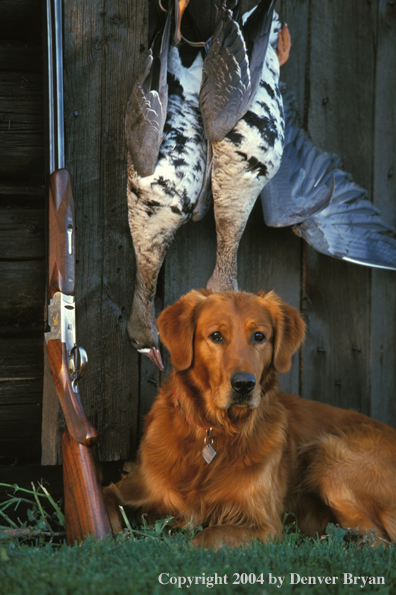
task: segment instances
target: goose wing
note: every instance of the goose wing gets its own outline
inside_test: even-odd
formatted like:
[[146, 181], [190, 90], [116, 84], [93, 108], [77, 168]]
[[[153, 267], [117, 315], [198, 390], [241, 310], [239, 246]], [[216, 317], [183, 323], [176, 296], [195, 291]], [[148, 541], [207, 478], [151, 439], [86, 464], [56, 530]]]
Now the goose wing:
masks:
[[166, 118], [168, 99], [167, 68], [171, 21], [171, 11], [169, 9], [162, 36], [156, 38], [153, 45], [153, 49], [150, 49], [143, 68], [133, 87], [126, 109], [125, 126], [126, 139], [132, 162], [137, 172], [142, 178], [153, 174], [157, 161]]
[[307, 219], [294, 227], [294, 231], [303, 238], [318, 251], [331, 256], [362, 265], [378, 268], [396, 270], [396, 233], [394, 228], [386, 223], [382, 218], [381, 213], [368, 199], [368, 194], [365, 190], [353, 182], [351, 175], [339, 169], [328, 173], [335, 178], [335, 188], [334, 195], [329, 206], [316, 215]]
[[223, 1], [216, 19], [215, 27], [204, 63], [200, 95], [200, 107], [203, 119], [205, 134], [209, 141], [221, 141], [241, 118], [245, 95], [250, 93], [251, 88], [250, 75], [245, 43], [238, 23], [233, 19], [232, 12], [228, 9], [225, 1]]
[[242, 30], [225, 1], [221, 5], [216, 20], [215, 27], [204, 63], [200, 95], [200, 106], [203, 118], [205, 134], [209, 141], [220, 141], [232, 130], [248, 109], [253, 95], [258, 87], [269, 40], [273, 13], [273, 0], [262, 0], [247, 20]]
[[298, 115], [294, 94], [286, 91], [286, 86], [281, 83], [280, 88], [282, 93], [285, 119], [285, 137], [284, 150], [280, 167], [275, 175], [264, 188], [261, 194], [261, 198], [265, 221], [268, 226], [279, 227], [294, 225], [321, 211], [330, 203], [334, 192], [334, 179], [328, 175], [339, 163], [338, 157], [322, 151], [315, 146], [308, 134], [301, 126]]
[[396, 240], [395, 229], [383, 220], [380, 212], [368, 198], [368, 192], [355, 183], [350, 174], [342, 170], [338, 156], [324, 152], [316, 147], [305, 130], [301, 127], [293, 94], [287, 92], [283, 84], [282, 91], [286, 124], [285, 147], [281, 165], [277, 173], [262, 191], [261, 198], [266, 224], [272, 226], [294, 225], [295, 233], [306, 240], [316, 250], [329, 256], [368, 266], [396, 270]]

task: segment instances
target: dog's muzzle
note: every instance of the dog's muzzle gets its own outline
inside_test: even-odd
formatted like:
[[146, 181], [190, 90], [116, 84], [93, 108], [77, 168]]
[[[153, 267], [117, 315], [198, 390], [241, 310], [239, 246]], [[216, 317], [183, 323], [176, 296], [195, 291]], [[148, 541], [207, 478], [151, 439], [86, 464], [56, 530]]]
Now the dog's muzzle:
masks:
[[233, 396], [232, 405], [244, 404], [248, 405], [250, 400], [251, 394], [254, 389], [256, 385], [256, 380], [254, 375], [250, 373], [239, 372], [234, 374], [231, 378], [230, 382], [234, 393]]

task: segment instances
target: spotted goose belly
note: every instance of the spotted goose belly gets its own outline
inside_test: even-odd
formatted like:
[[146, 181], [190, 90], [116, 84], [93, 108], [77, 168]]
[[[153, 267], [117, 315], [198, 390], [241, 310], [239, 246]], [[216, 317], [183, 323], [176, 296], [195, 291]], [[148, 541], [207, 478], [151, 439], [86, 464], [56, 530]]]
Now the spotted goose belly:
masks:
[[249, 109], [222, 141], [213, 142], [212, 191], [216, 224], [217, 243], [216, 264], [212, 275], [207, 284], [207, 288], [217, 291], [237, 290], [237, 254], [239, 243], [252, 208], [262, 189], [279, 168], [282, 156], [284, 140], [284, 124], [282, 100], [278, 86], [279, 76], [279, 63], [274, 50], [269, 45], [263, 69], [260, 84]]
[[129, 222], [135, 246], [145, 244], [144, 235], [148, 241], [170, 243], [177, 228], [191, 217], [202, 188], [205, 174], [207, 145], [204, 139], [202, 121], [198, 102], [199, 81], [195, 94], [183, 88], [179, 81], [171, 76], [167, 118], [164, 130], [164, 138], [160, 148], [158, 161], [154, 174], [144, 178], [139, 178], [131, 165], [129, 170], [128, 187]]
[[250, 203], [252, 207], [263, 187], [275, 174], [279, 167], [282, 157], [284, 138], [284, 125], [282, 97], [278, 87], [279, 75], [279, 63], [273, 47], [269, 46], [259, 87], [249, 109], [232, 131], [227, 134], [223, 141], [213, 143], [213, 165], [212, 186], [215, 203], [219, 206], [224, 205], [227, 209], [245, 211]]

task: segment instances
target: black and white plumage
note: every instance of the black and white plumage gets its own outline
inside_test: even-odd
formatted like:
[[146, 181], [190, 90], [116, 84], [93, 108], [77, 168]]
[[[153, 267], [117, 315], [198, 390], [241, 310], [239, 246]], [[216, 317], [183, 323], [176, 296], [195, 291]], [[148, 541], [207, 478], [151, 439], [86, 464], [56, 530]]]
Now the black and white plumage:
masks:
[[203, 117], [205, 134], [206, 138], [211, 141], [221, 141], [235, 126], [248, 110], [252, 100], [256, 93], [262, 76], [263, 64], [268, 44], [272, 22], [274, 0], [262, 0], [255, 10], [246, 17], [242, 33], [241, 29], [234, 20], [231, 10], [227, 8], [227, 2], [224, 0], [218, 11], [215, 27], [204, 63], [202, 81], [200, 93], [200, 106]]
[[[247, 111], [222, 141], [213, 142], [212, 189], [217, 238], [216, 266], [207, 286], [214, 291], [237, 290], [237, 250], [250, 213], [261, 190], [277, 171], [282, 157], [284, 137], [284, 126], [282, 100], [278, 85], [280, 68], [277, 56], [270, 42], [276, 46], [280, 24], [274, 12], [271, 28], [267, 33], [266, 52], [262, 59], [261, 75], [257, 86], [257, 90], [251, 98]], [[249, 61], [246, 45], [238, 24], [229, 16], [227, 23], [228, 36], [232, 35], [229, 29], [233, 28], [233, 47], [240, 60]], [[233, 88], [228, 93], [232, 118], [235, 114]], [[236, 99], [240, 99], [240, 85], [236, 85]], [[255, 14], [262, 7], [261, 3], [250, 18], [256, 19]], [[215, 47], [219, 45], [215, 37], [210, 44]], [[209, 85], [213, 97], [216, 85]], [[267, 14], [259, 11], [260, 18], [266, 18]], [[205, 75], [216, 69], [212, 66]], [[225, 3], [220, 10], [227, 11]], [[229, 85], [235, 85], [231, 76]], [[223, 62], [219, 47], [220, 64]], [[219, 10], [218, 20], [223, 18]], [[217, 27], [217, 31], [222, 33], [222, 29]], [[222, 109], [228, 109], [226, 104]], [[223, 36], [226, 44], [227, 37]]]
[[384, 222], [379, 211], [368, 199], [368, 192], [354, 183], [351, 175], [341, 169], [339, 156], [322, 151], [315, 146], [308, 134], [301, 126], [294, 97], [283, 84], [282, 92], [286, 125], [284, 154], [281, 166], [276, 174], [262, 192], [261, 197], [266, 224], [275, 227], [294, 225], [294, 231], [318, 251], [330, 256], [367, 266], [396, 270], [396, 230]]
[[142, 178], [137, 172], [133, 162], [129, 155], [127, 193], [129, 222], [136, 258], [136, 274], [134, 298], [130, 317], [128, 323], [128, 333], [132, 343], [140, 353], [146, 353], [160, 367], [154, 304], [158, 274], [167, 250], [178, 228], [191, 218], [199, 219], [204, 214], [206, 207], [206, 184], [210, 177], [207, 172], [207, 144], [204, 138], [202, 122], [199, 107], [199, 93], [203, 62], [202, 55], [198, 54], [193, 64], [188, 68], [183, 67], [178, 48], [170, 47], [168, 58], [168, 81], [169, 89], [167, 118], [164, 129], [164, 138], [159, 150], [158, 161], [153, 174]]

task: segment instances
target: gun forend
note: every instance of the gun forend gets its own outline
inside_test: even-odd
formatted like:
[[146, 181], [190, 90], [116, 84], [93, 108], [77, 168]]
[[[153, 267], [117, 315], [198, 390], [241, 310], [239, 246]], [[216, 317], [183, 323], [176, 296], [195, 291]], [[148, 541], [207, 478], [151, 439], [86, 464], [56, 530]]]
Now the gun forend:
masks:
[[52, 173], [49, 179], [49, 248], [48, 261], [49, 265], [48, 284], [48, 299], [52, 298], [57, 291], [69, 296], [74, 295], [75, 287], [75, 217], [71, 175], [67, 169], [58, 169]]

